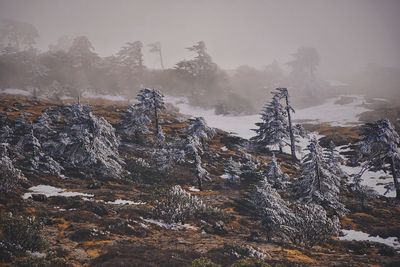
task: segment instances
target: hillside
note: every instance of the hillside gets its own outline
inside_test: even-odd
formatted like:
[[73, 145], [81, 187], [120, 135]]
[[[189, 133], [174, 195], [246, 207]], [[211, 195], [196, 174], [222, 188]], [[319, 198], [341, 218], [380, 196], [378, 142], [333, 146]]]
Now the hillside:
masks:
[[[0, 265], [31, 266], [216, 266], [207, 261], [224, 266], [400, 266], [400, 244], [396, 238], [400, 238], [400, 206], [395, 198], [378, 195], [362, 205], [352, 192], [346, 180], [341, 181], [345, 190], [341, 191], [340, 198], [348, 213], [340, 218], [341, 227], [347, 234], [379, 236], [377, 242], [345, 240], [351, 238], [331, 236], [326, 242], [319, 242], [310, 246], [268, 238], [249, 201], [259, 180], [256, 176], [242, 174], [235, 184], [226, 179], [226, 163], [231, 159], [244, 165], [253, 160], [256, 164], [255, 172], [261, 172], [272, 159], [272, 153], [252, 149], [247, 140], [217, 129], [204, 147], [202, 165], [211, 178], [203, 183], [203, 190], [199, 191], [192, 159], [181, 161], [175, 158], [177, 144], [189, 138], [186, 130], [192, 122], [187, 115], [180, 114], [176, 107], [170, 105], [160, 114], [160, 124], [165, 135], [164, 149], [157, 147], [151, 133], [147, 134], [150, 141], [142, 143], [133, 141], [122, 126], [129, 105], [123, 102], [91, 100], [90, 106], [72, 105], [44, 100], [35, 101], [27, 97], [2, 94], [0, 98], [0, 107], [2, 134], [7, 124], [14, 132], [12, 137], [1, 136], [1, 143], [7, 142], [13, 147], [23, 146], [20, 154], [11, 156], [16, 167], [22, 171], [22, 176], [14, 190], [0, 197], [0, 205], [2, 229], [0, 236], [5, 239], [6, 224], [19, 225], [18, 216], [31, 216], [42, 225], [40, 234], [45, 241], [43, 246], [29, 253], [12, 253], [0, 246]], [[194, 213], [179, 223], [162, 221], [164, 213], [158, 215], [155, 211], [161, 201], [169, 197], [168, 190], [176, 185], [202, 201], [201, 214]], [[344, 146], [358, 139], [357, 125], [334, 125], [326, 123], [314, 123], [304, 127], [325, 136], [319, 141], [323, 146], [333, 139], [338, 146]], [[291, 161], [289, 155], [276, 153], [276, 158], [284, 173], [289, 174], [288, 183], [294, 183], [300, 175], [300, 163]], [[23, 141], [33, 131], [42, 146], [36, 155], [34, 142]], [[294, 195], [288, 190], [277, 190], [285, 200], [294, 202]], [[97, 141], [87, 148], [86, 138], [93, 138]], [[69, 145], [77, 141], [81, 142], [72, 151]], [[75, 158], [74, 165], [68, 165], [67, 158]], [[66, 133], [63, 140], [56, 133]], [[84, 131], [85, 126], [90, 125], [88, 133]], [[37, 165], [31, 162], [38, 156]], [[16, 226], [13, 233], [19, 233]], [[389, 114], [399, 114], [392, 110]], [[46, 155], [51, 155], [54, 162]], [[343, 148], [342, 155], [347, 154]]]

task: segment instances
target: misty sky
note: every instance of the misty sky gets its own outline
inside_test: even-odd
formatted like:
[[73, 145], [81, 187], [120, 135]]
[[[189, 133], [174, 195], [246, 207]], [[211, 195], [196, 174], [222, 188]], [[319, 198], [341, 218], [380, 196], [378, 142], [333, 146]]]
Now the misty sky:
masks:
[[[191, 57], [184, 49], [199, 40], [204, 40], [213, 59], [223, 68], [231, 69], [243, 64], [259, 67], [270, 64], [274, 59], [283, 64], [290, 59], [290, 54], [300, 46], [314, 46], [321, 54], [321, 70], [327, 76], [348, 71], [352, 72], [364, 68], [367, 63], [372, 62], [389, 66], [400, 67], [400, 0], [241, 0], [106, 0], [0, 0], [0, 19], [12, 18], [35, 24], [41, 37], [37, 45], [43, 51], [61, 35], [87, 35], [95, 47], [97, 53], [103, 56], [114, 54], [125, 42], [140, 40], [146, 44], [158, 40], [162, 42], [165, 58], [165, 66], [170, 67], [179, 60]], [[154, 55], [149, 55], [146, 50], [145, 62], [148, 67], [158, 67], [158, 63]]]

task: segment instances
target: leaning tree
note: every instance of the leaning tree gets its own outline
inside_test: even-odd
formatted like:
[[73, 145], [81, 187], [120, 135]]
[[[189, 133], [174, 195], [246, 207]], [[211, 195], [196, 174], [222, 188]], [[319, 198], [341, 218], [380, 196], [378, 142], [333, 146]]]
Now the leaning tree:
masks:
[[360, 128], [361, 140], [357, 142], [355, 147], [356, 153], [356, 160], [362, 162], [362, 171], [356, 176], [361, 177], [366, 170], [374, 171], [379, 170], [389, 171], [393, 177], [393, 182], [391, 186], [396, 192], [396, 198], [400, 200], [400, 185], [398, 179], [400, 175], [399, 166], [400, 168], [400, 137], [388, 119], [382, 119], [372, 123], [367, 123]]

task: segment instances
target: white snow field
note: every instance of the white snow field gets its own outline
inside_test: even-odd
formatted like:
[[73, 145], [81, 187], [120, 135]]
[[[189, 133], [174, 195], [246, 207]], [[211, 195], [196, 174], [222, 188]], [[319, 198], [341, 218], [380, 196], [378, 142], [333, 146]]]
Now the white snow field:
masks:
[[[369, 109], [361, 106], [365, 101], [364, 97], [356, 95], [345, 95], [329, 99], [323, 104], [302, 109], [296, 109], [296, 113], [292, 115], [295, 122], [320, 123], [324, 122], [336, 126], [352, 124], [360, 124], [358, 116]], [[196, 117], [204, 117], [209, 126], [221, 129], [247, 139], [254, 136], [254, 131], [250, 130], [255, 128], [255, 123], [260, 121], [260, 114], [239, 116], [223, 115], [216, 115], [213, 109], [206, 109], [199, 107], [194, 107], [189, 105], [187, 98], [183, 97], [179, 97], [165, 96], [165, 102], [170, 103], [178, 107], [181, 113]], [[334, 104], [343, 97], [351, 98], [352, 102], [347, 104]]]
[[75, 196], [92, 197], [95, 195], [77, 192], [66, 191], [66, 189], [63, 189], [47, 185], [38, 185], [36, 186], [31, 187], [27, 190], [29, 190], [32, 192], [25, 193], [22, 197], [23, 199], [27, 199], [33, 196], [31, 195], [34, 194], [43, 194], [47, 196], [47, 197], [58, 196], [72, 197]]
[[138, 205], [147, 204], [144, 202], [136, 202], [128, 200], [118, 199], [114, 200], [116, 201], [110, 201], [106, 202], [106, 204], [121, 205]]
[[6, 94], [17, 95], [30, 96], [32, 95], [31, 92], [24, 90], [12, 88], [6, 88], [8, 89], [4, 89], [0, 90], [0, 94], [2, 93]]
[[[302, 109], [296, 109], [296, 113], [293, 116], [295, 122], [320, 123], [329, 123], [335, 126], [356, 125], [360, 124], [358, 115], [370, 109], [361, 106], [365, 100], [363, 96], [355, 95], [344, 95], [329, 99], [323, 104]], [[258, 114], [254, 115], [236, 116], [216, 115], [213, 109], [206, 109], [199, 107], [194, 107], [189, 105], [187, 98], [183, 97], [177, 97], [165, 96], [165, 102], [171, 103], [179, 108], [180, 112], [184, 114], [196, 117], [203, 117], [209, 126], [221, 129], [247, 139], [255, 135], [251, 129], [255, 129], [255, 123], [261, 120]], [[383, 195], [386, 191], [384, 185], [392, 180], [388, 179], [380, 179], [385, 177], [390, 178], [382, 171], [376, 172], [366, 171], [362, 177], [363, 179], [362, 184], [372, 187], [378, 194]], [[298, 145], [301, 148], [298, 152], [299, 156], [303, 156], [304, 152], [301, 149], [305, 149], [309, 142], [307, 138], [300, 138]], [[350, 175], [359, 173], [360, 167], [354, 167], [342, 166], [344, 171]], [[350, 103], [344, 104], [334, 103], [343, 97], [348, 98]], [[392, 191], [385, 195], [387, 197], [395, 197], [395, 192]], [[291, 148], [285, 146], [284, 152], [289, 153]], [[324, 135], [315, 134], [318, 139]], [[227, 178], [223, 174], [221, 178]]]
[[368, 234], [361, 231], [349, 230], [340, 230], [346, 235], [338, 237], [341, 240], [346, 240], [353, 241], [351, 240], [358, 241], [368, 241], [380, 243], [385, 244], [394, 248], [399, 249], [400, 249], [400, 244], [399, 240], [395, 237], [381, 238], [383, 237], [375, 236], [371, 236]]

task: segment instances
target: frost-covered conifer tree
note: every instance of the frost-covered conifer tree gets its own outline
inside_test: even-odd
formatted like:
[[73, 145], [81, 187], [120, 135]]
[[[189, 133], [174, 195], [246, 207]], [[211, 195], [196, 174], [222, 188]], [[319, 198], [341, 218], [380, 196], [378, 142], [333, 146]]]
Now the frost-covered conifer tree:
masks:
[[194, 162], [196, 181], [200, 190], [202, 190], [203, 181], [209, 180], [209, 174], [203, 167], [202, 161], [201, 157], [203, 156], [206, 142], [212, 138], [215, 134], [215, 130], [207, 125], [204, 119], [199, 117], [191, 121], [191, 123], [186, 131], [187, 138], [186, 150], [187, 154], [191, 157]]
[[250, 196], [250, 201], [254, 207], [256, 217], [260, 219], [262, 227], [266, 231], [268, 238], [277, 237], [286, 241], [291, 241], [297, 244], [304, 244], [311, 247], [313, 244], [325, 241], [338, 232], [339, 226], [337, 217], [329, 218], [327, 212], [319, 205], [311, 203], [305, 204], [300, 203], [292, 204], [282, 198], [278, 192], [266, 181], [264, 180], [253, 190]]
[[215, 129], [208, 126], [205, 121], [203, 117], [197, 117], [193, 120], [192, 120], [186, 132], [186, 134], [197, 138], [201, 141], [206, 141], [211, 139], [215, 134]]
[[230, 183], [234, 183], [232, 184], [239, 183], [240, 181], [240, 176], [242, 172], [241, 170], [241, 166], [240, 162], [234, 161], [231, 156], [226, 163], [224, 165], [224, 170], [226, 177]]
[[196, 155], [195, 158], [195, 162], [196, 178], [199, 189], [202, 190], [202, 182], [206, 180], [210, 180], [210, 178], [209, 174], [207, 170], [203, 168], [201, 159], [200, 155]]
[[2, 143], [0, 145], [0, 193], [3, 194], [7, 193], [13, 190], [19, 181], [22, 177], [22, 175], [20, 171], [14, 167], [12, 160], [9, 158], [8, 151], [8, 144]]
[[325, 159], [327, 164], [331, 171], [332, 172], [340, 177], [342, 177], [346, 175], [340, 166], [342, 159], [342, 158], [337, 150], [335, 144], [332, 142], [334, 141], [330, 141], [328, 149], [325, 152]]
[[245, 153], [245, 158], [248, 160], [242, 165], [241, 169], [242, 173], [241, 177], [245, 180], [258, 181], [260, 180], [261, 174], [258, 170], [259, 163], [249, 154]]
[[[115, 129], [104, 118], [93, 115], [89, 107], [77, 104], [59, 107], [49, 109], [45, 112], [47, 117], [47, 127], [51, 128], [48, 135], [44, 135], [40, 137], [40, 142], [45, 154], [51, 157], [61, 164], [66, 169], [72, 169], [81, 171], [87, 175], [93, 175], [106, 177], [121, 178], [125, 172], [122, 166], [123, 162], [118, 153], [119, 140], [115, 134]], [[35, 130], [39, 132], [43, 132], [48, 128], [40, 129], [39, 124]], [[63, 120], [62, 126], [58, 123]]]
[[[295, 112], [289, 102], [289, 94], [287, 88], [277, 88], [273, 93], [272, 101], [266, 106], [261, 114], [262, 122], [256, 123], [259, 129], [255, 129], [256, 136], [251, 139], [258, 145], [264, 147], [278, 147], [281, 153], [284, 146], [289, 145], [291, 149], [292, 160], [296, 160], [296, 136], [302, 136], [306, 133], [303, 128], [296, 125], [292, 125], [291, 114]], [[283, 98], [285, 101], [285, 107], [280, 103]]]
[[264, 148], [271, 147], [278, 147], [280, 152], [282, 153], [282, 148], [288, 144], [289, 136], [287, 120], [286, 113], [284, 108], [280, 102], [280, 97], [275, 91], [271, 102], [265, 106], [261, 114], [261, 122], [256, 123], [257, 129], [253, 129], [257, 134], [252, 139], [257, 145]]
[[257, 186], [251, 195], [250, 200], [254, 207], [256, 212], [256, 216], [261, 219], [261, 223], [263, 228], [266, 232], [269, 240], [272, 236], [277, 236], [283, 239], [287, 239], [291, 236], [295, 229], [290, 226], [291, 222], [296, 219], [294, 214], [289, 207], [289, 203], [283, 199], [281, 197], [277, 191], [267, 182], [262, 182], [261, 185]]
[[148, 126], [151, 122], [151, 120], [148, 115], [147, 112], [143, 112], [142, 110], [138, 108], [133, 105], [130, 105], [123, 119], [120, 124], [123, 132], [129, 136], [133, 137], [140, 142], [144, 142], [146, 135], [150, 133]]
[[163, 98], [164, 97], [161, 92], [155, 89], [146, 88], [142, 88], [139, 92], [136, 98], [138, 102], [135, 106], [137, 110], [141, 112], [146, 113], [149, 118], [153, 118], [154, 122], [154, 130], [156, 139], [159, 134], [161, 127], [159, 123], [159, 115], [160, 111], [166, 109], [165, 104]]
[[399, 150], [400, 142], [400, 137], [388, 119], [383, 119], [376, 122], [363, 125], [360, 130], [362, 138], [356, 145], [357, 159], [364, 162], [361, 173], [359, 175], [360, 177], [365, 170], [386, 170], [388, 165], [393, 178], [393, 188], [396, 192], [396, 198], [400, 200], [400, 186], [399, 182], [400, 172], [400, 148]]
[[303, 244], [308, 247], [314, 246], [314, 244], [326, 242], [331, 236], [335, 235], [339, 232], [340, 226], [339, 220], [337, 216], [333, 216], [332, 219], [328, 217], [327, 213], [322, 206], [315, 204], [298, 204], [293, 206], [294, 218], [291, 222], [291, 226], [296, 230], [292, 232], [291, 238], [293, 242], [299, 244]]
[[329, 208], [333, 213], [342, 214], [344, 211], [344, 206], [339, 201], [340, 181], [340, 177], [335, 174], [330, 168], [325, 160], [322, 147], [318, 144], [318, 140], [314, 137], [310, 142], [306, 149], [309, 152], [304, 156], [302, 164], [302, 170], [301, 177], [297, 183], [297, 187], [300, 199], [306, 203], [311, 203], [311, 202], [322, 205], [325, 208]]
[[279, 189], [283, 189], [286, 185], [288, 182], [289, 178], [287, 174], [283, 173], [276, 159], [275, 154], [273, 154], [272, 160], [267, 165], [265, 170], [263, 174], [266, 180], [274, 187]]
[[155, 167], [160, 171], [168, 171], [172, 168], [174, 164], [184, 162], [185, 157], [185, 153], [183, 150], [175, 148], [167, 147], [163, 147], [165, 148], [160, 148], [154, 149], [151, 153], [151, 159]]
[[291, 112], [295, 112], [289, 102], [289, 93], [287, 89], [288, 88], [278, 88], [276, 89], [279, 93], [278, 94], [280, 97], [285, 99], [286, 105], [285, 107], [287, 115], [288, 121], [288, 129], [290, 141], [290, 145], [291, 149], [292, 160], [296, 160], [295, 143], [295, 139], [294, 132], [291, 119]]

